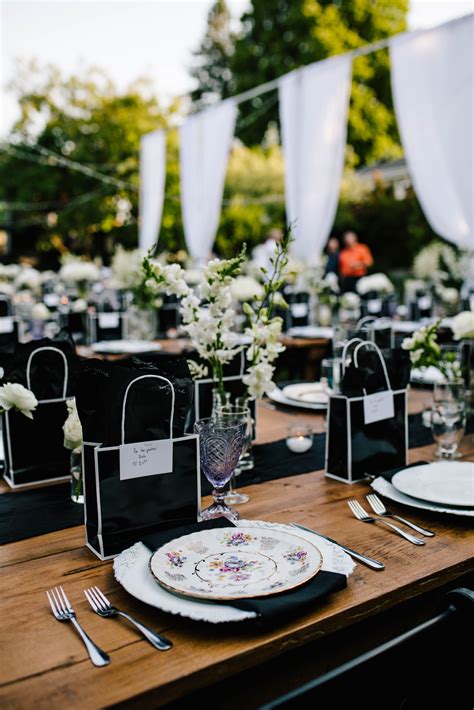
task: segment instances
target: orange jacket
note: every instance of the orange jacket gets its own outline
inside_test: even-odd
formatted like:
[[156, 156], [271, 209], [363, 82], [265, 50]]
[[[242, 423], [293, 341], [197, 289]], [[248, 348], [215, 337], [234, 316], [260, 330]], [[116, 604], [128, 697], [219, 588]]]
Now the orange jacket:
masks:
[[373, 263], [373, 258], [368, 245], [357, 243], [351, 247], [346, 247], [340, 252], [339, 259], [340, 275], [344, 277], [358, 277], [366, 275], [368, 267], [370, 267]]

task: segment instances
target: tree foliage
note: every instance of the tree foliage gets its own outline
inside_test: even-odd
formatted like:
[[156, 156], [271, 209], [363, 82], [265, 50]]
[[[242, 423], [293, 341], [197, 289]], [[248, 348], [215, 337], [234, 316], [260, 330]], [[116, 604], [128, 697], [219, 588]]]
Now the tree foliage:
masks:
[[[146, 80], [137, 81], [121, 94], [103, 72], [92, 68], [82, 77], [64, 77], [53, 67], [41, 68], [29, 65], [24, 72], [20, 71], [14, 86], [22, 114], [11, 132], [9, 152], [0, 152], [0, 196], [2, 200], [38, 205], [37, 209], [13, 212], [12, 224], [14, 236], [42, 251], [55, 249], [102, 254], [110, 253], [116, 240], [131, 246], [136, 242], [138, 207], [138, 163], [140, 138], [144, 133], [166, 126], [176, 107], [164, 112], [153, 95]], [[125, 182], [126, 186], [121, 188], [57, 164], [55, 154], [96, 170], [105, 175]], [[34, 149], [36, 145], [51, 151], [51, 157], [46, 157]], [[169, 177], [170, 191], [175, 189], [176, 177], [171, 170]]]
[[[235, 94], [265, 83], [301, 66], [335, 55], [390, 36], [405, 30], [408, 0], [355, 0], [348, 2], [329, 0], [251, 0], [251, 8], [241, 17], [242, 29], [234, 44], [233, 51], [226, 54], [229, 63], [225, 66], [222, 53], [215, 64], [212, 58], [219, 47], [212, 45], [212, 33], [207, 32], [208, 53], [201, 58], [208, 61], [200, 68], [214, 77], [222, 76], [225, 67], [227, 81], [220, 83], [215, 77], [212, 90], [221, 95]], [[383, 158], [393, 158], [401, 154], [391, 97], [388, 54], [385, 50], [358, 58], [354, 61], [352, 89], [348, 131], [348, 162], [353, 165], [370, 163]], [[278, 107], [275, 95], [267, 94], [241, 105], [241, 120], [238, 125], [238, 135], [248, 145], [258, 144], [262, 139], [270, 122], [278, 122]], [[257, 114], [253, 121], [249, 119], [252, 113]], [[232, 74], [232, 79], [228, 78], [228, 69]], [[215, 4], [221, 6], [225, 3], [221, 1]]]

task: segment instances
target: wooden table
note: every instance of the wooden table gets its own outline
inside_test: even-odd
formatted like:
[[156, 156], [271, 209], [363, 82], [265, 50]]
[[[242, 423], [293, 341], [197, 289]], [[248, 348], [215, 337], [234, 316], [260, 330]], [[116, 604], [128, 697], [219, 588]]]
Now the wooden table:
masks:
[[[386, 570], [378, 573], [358, 564], [345, 590], [316, 605], [314, 610], [292, 620], [263, 629], [255, 624], [206, 625], [162, 613], [130, 598], [114, 580], [111, 562], [101, 562], [84, 547], [84, 532], [81, 526], [5, 545], [0, 550], [0, 655], [0, 708], [95, 708], [119, 704], [125, 707], [155, 707], [187, 697], [181, 707], [190, 707], [189, 694], [198, 693], [193, 700], [214, 707], [257, 707], [259, 703], [326, 670], [379, 640], [397, 634], [413, 620], [428, 615], [445, 588], [467, 583], [474, 571], [472, 519], [450, 518], [409, 510], [411, 518], [433, 529], [437, 536], [419, 548], [384, 530], [360, 523], [351, 516], [345, 501], [356, 495], [360, 500], [369, 488], [364, 482], [350, 486], [325, 478], [321, 471], [268, 482], [246, 488], [252, 500], [240, 510], [245, 517], [285, 523], [301, 522], [385, 562]], [[119, 606], [130, 611], [171, 638], [175, 647], [167, 653], [157, 652], [130, 627], [118, 620], [103, 620], [90, 612], [82, 589], [96, 584]], [[52, 619], [44, 589], [63, 584], [87, 631], [112, 657], [109, 667], [96, 669], [89, 662], [84, 648], [72, 627]], [[261, 442], [282, 438], [288, 422], [302, 416], [313, 422], [316, 431], [324, 428], [321, 415], [279, 413], [264, 403], [260, 405]], [[467, 460], [474, 460], [474, 436], [465, 437], [462, 448]], [[432, 456], [433, 446], [410, 450], [411, 461]], [[423, 395], [412, 395], [411, 408], [419, 410]], [[199, 689], [206, 689], [204, 698], [199, 696]]]

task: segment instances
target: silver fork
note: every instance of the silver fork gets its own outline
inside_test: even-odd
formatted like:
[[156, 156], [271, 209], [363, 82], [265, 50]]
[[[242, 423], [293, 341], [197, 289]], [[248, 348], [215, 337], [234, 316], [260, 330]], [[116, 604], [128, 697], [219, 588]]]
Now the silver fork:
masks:
[[95, 613], [104, 618], [110, 618], [118, 616], [124, 617], [136, 627], [155, 648], [163, 651], [171, 649], [173, 645], [170, 640], [147, 627], [126, 612], [121, 611], [112, 605], [110, 602], [97, 586], [84, 590], [84, 593], [90, 605]]
[[392, 523], [382, 518], [376, 518], [369, 516], [362, 506], [355, 500], [353, 499], [348, 501], [348, 504], [355, 517], [359, 520], [366, 523], [381, 523], [392, 529], [395, 532], [413, 544], [418, 545], [425, 545], [424, 541], [408, 533]]
[[380, 516], [390, 517], [397, 520], [425, 536], [430, 537], [435, 536], [435, 533], [416, 524], [400, 516], [388, 511], [381, 499], [375, 494], [368, 494], [366, 497], [369, 504], [375, 513]]
[[90, 659], [95, 666], [104, 666], [110, 663], [110, 657], [92, 641], [77, 620], [74, 610], [69, 601], [62, 587], [56, 588], [46, 592], [54, 617], [59, 621], [65, 622], [71, 621], [78, 632], [88, 651]]

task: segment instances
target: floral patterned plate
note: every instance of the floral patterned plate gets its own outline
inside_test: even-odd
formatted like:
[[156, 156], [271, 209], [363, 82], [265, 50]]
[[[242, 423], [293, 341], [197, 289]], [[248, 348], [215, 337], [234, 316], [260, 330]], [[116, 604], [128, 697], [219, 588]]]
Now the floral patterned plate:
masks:
[[239, 530], [233, 527], [198, 532], [175, 539], [157, 550], [150, 559], [150, 570], [159, 584], [172, 592], [187, 596], [215, 600], [227, 600], [267, 596], [287, 591], [306, 582], [317, 574], [321, 567], [323, 560], [321, 553], [315, 545], [296, 535], [279, 530], [263, 530], [258, 527]]

